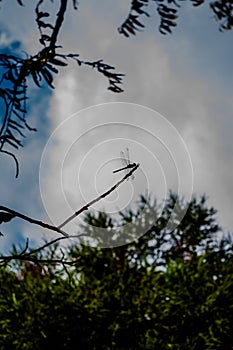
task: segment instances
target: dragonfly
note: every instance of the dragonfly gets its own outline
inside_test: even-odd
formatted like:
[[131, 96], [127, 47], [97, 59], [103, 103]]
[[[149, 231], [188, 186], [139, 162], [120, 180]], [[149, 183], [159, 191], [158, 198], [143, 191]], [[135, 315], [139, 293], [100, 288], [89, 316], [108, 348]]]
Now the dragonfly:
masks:
[[[120, 153], [121, 159], [123, 166], [123, 167], [113, 171], [113, 173], [118, 173], [116, 172], [124, 171], [124, 170], [128, 173], [130, 169], [134, 168], [136, 165], [136, 163], [131, 163], [129, 159], [129, 150], [130, 149], [126, 148], [126, 152], [121, 151]], [[132, 181], [134, 179], [134, 175], [132, 173], [131, 177]]]

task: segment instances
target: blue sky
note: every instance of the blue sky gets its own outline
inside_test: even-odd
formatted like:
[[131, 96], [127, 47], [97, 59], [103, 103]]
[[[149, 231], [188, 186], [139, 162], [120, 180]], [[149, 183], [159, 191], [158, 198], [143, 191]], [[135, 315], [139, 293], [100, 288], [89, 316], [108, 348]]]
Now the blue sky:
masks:
[[[118, 34], [117, 29], [126, 16], [128, 5], [121, 1], [100, 1], [97, 9], [95, 1], [80, 1], [79, 11], [74, 11], [70, 5], [59, 42], [67, 52], [79, 53], [84, 60], [102, 59], [115, 66], [117, 71], [127, 74], [124, 80], [124, 94], [116, 95], [107, 90], [107, 81], [99, 74], [88, 68], [79, 68], [73, 62], [56, 77], [54, 91], [47, 89], [33, 89], [28, 122], [39, 129], [36, 134], [29, 134], [24, 148], [18, 152], [21, 170], [20, 178], [15, 181], [13, 166], [9, 160], [1, 159], [1, 203], [32, 216], [56, 223], [75, 209], [115, 182], [115, 178], [109, 176], [111, 167], [118, 166], [118, 158], [120, 149], [129, 146], [133, 160], [144, 163], [136, 181], [123, 189], [127, 196], [120, 192], [96, 208], [115, 214], [114, 208], [134, 206], [136, 195], [149, 190], [161, 199], [170, 188], [189, 197], [191, 187], [192, 193], [199, 195], [206, 193], [209, 198], [208, 203], [217, 209], [219, 222], [227, 230], [232, 230], [233, 222], [231, 211], [233, 204], [232, 172], [233, 156], [233, 140], [231, 136], [233, 127], [232, 107], [232, 65], [233, 59], [232, 32], [219, 33], [218, 27], [207, 7], [194, 8], [184, 3], [173, 35], [163, 36], [157, 30], [158, 20], [156, 16], [143, 21], [148, 25], [145, 31], [128, 39]], [[38, 33], [32, 19], [33, 5], [26, 1], [24, 9], [13, 3], [8, 4], [4, 1], [0, 12], [1, 18], [2, 38], [8, 38], [8, 45], [13, 41], [20, 41], [27, 52], [34, 53], [38, 47]], [[1, 226], [4, 236], [0, 238], [3, 249], [7, 249], [15, 239], [16, 231], [22, 236], [36, 240], [43, 236], [38, 229], [19, 222]], [[189, 164], [184, 150], [178, 148], [178, 133], [184, 141], [192, 161], [193, 173], [193, 182], [190, 186]], [[167, 149], [174, 152], [175, 161], [169, 165], [168, 153], [160, 152], [159, 139]], [[149, 142], [145, 131], [147, 127], [157, 136]], [[105, 126], [109, 121], [120, 123], [116, 129]], [[177, 131], [170, 134], [166, 129], [172, 130], [171, 124]], [[44, 148], [48, 139], [52, 148]], [[19, 19], [12, 26], [11, 18]], [[131, 129], [127, 129], [124, 123], [130, 123]], [[90, 131], [94, 123], [98, 129]], [[145, 130], [136, 128], [144, 126]]]

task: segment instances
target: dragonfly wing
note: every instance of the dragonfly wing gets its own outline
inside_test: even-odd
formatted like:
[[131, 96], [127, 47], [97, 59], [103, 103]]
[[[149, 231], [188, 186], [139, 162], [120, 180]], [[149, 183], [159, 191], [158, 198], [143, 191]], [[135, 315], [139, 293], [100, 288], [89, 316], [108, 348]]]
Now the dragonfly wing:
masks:
[[[112, 172], [115, 173], [119, 172], [125, 170], [126, 170], [126, 174], [127, 173], [130, 171], [128, 170], [132, 168], [137, 165], [134, 163], [130, 163], [129, 154], [129, 150], [127, 147], [125, 152], [121, 151], [120, 154], [121, 160], [124, 167], [116, 170]], [[132, 173], [131, 177], [132, 181], [134, 179], [134, 175]], [[129, 179], [130, 178], [126, 179], [129, 180]]]
[[129, 165], [130, 163], [130, 159], [129, 152], [129, 148], [126, 148], [126, 158]]
[[122, 162], [122, 163], [124, 166], [128, 166], [129, 162], [128, 162], [124, 152], [122, 151], [121, 150], [120, 154]]

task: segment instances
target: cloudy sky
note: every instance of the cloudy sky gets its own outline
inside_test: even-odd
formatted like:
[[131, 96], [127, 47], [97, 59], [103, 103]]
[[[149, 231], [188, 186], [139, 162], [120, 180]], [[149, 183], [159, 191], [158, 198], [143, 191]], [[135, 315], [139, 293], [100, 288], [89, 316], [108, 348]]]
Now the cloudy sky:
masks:
[[[112, 170], [121, 166], [119, 152], [129, 147], [132, 160], [141, 164], [134, 181], [129, 181], [108, 198], [95, 206], [94, 210], [103, 209], [115, 216], [119, 210], [134, 206], [139, 194], [150, 193], [162, 200], [170, 189], [189, 199], [192, 194], [208, 196], [208, 204], [218, 209], [218, 221], [226, 231], [232, 231], [233, 225], [232, 209], [233, 203], [232, 169], [233, 160], [232, 71], [233, 54], [232, 43], [232, 32], [219, 33], [217, 24], [207, 6], [194, 8], [189, 4], [183, 4], [177, 26], [172, 35], [162, 36], [158, 31], [158, 17], [142, 18], [147, 29], [128, 39], [117, 33], [117, 28], [125, 19], [130, 2], [111, 0], [93, 1], [80, 1], [78, 12], [69, 7], [59, 40], [65, 52], [79, 53], [82, 59], [91, 61], [101, 59], [115, 67], [117, 72], [125, 73], [123, 94], [115, 94], [107, 90], [107, 82], [103, 76], [88, 67], [80, 68], [73, 62], [56, 76], [54, 92], [47, 88], [31, 90], [31, 106], [27, 121], [38, 128], [38, 133], [30, 133], [24, 143], [24, 149], [18, 152], [20, 164], [20, 178], [15, 180], [13, 162], [1, 156], [1, 203], [35, 218], [58, 224], [74, 211], [113, 185], [122, 175], [112, 175]], [[25, 1], [25, 7], [19, 7], [16, 2], [3, 2], [1, 6], [0, 43], [2, 48], [18, 45], [32, 55], [39, 47], [37, 29], [33, 20], [33, 1]], [[16, 220], [0, 228], [4, 234], [0, 243], [3, 250], [8, 250], [13, 241], [29, 236], [32, 241], [39, 239], [42, 235], [39, 229]], [[71, 233], [77, 229], [78, 221], [66, 228]], [[48, 1], [51, 10], [56, 14], [56, 6]]]

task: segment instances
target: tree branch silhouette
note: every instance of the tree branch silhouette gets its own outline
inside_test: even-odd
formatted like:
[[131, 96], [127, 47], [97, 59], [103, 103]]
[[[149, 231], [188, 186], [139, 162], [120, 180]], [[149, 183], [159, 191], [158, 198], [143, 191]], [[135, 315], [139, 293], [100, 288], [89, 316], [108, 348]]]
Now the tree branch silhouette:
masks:
[[64, 20], [64, 16], [67, 8], [67, 0], [61, 0], [61, 3], [59, 11], [57, 15], [57, 19], [53, 32], [51, 36], [50, 47], [54, 46], [55, 48], [59, 31], [60, 31], [62, 24]]
[[99, 196], [91, 201], [87, 204], [85, 205], [73, 214], [58, 226], [59, 230], [60, 229], [70, 222], [76, 217], [82, 213], [83, 212], [89, 209], [89, 207], [107, 196], [123, 183], [126, 180], [137, 170], [140, 165], [139, 163], [137, 164], [120, 180], [113, 186], [110, 189], [103, 193]]
[[0, 255], [0, 264], [4, 265], [4, 264], [8, 263], [13, 260], [34, 262], [32, 263], [36, 264], [57, 264], [68, 265], [70, 266], [75, 264], [79, 259], [79, 257], [76, 258], [72, 260], [66, 260], [63, 251], [60, 258], [53, 259], [51, 258], [46, 259], [42, 259], [37, 255], [40, 251], [44, 251], [47, 248], [62, 240], [72, 238], [79, 238], [83, 236], [87, 236], [84, 234], [78, 234], [80, 235], [75, 235], [67, 237], [60, 237], [45, 243], [45, 244], [38, 248], [30, 250], [31, 251], [27, 252], [29, 248], [29, 241], [27, 238], [25, 246], [21, 252], [9, 255]]
[[34, 219], [19, 212], [11, 209], [5, 206], [0, 205], [0, 223], [9, 221], [15, 217], [17, 217], [25, 221], [39, 226], [55, 232], [59, 233], [63, 235], [63, 237], [59, 237], [49, 242], [47, 242], [43, 245], [35, 249], [33, 249], [28, 252], [28, 239], [26, 242], [25, 248], [19, 253], [15, 253], [11, 255], [3, 256], [5, 255], [0, 256], [0, 263], [6, 263], [13, 260], [28, 261], [38, 264], [54, 264], [71, 265], [75, 263], [77, 259], [70, 261], [65, 260], [63, 255], [57, 259], [41, 259], [36, 256], [35, 255], [46, 248], [53, 245], [58, 242], [65, 239], [76, 238], [80, 238], [87, 235], [86, 234], [74, 235], [70, 235], [66, 232], [61, 229], [70, 222], [76, 217], [82, 213], [87, 210], [94, 204], [109, 195], [125, 181], [139, 168], [140, 164], [138, 163], [126, 174], [116, 183], [109, 189], [96, 198], [91, 201], [77, 211], [69, 217], [62, 223], [57, 227], [38, 220]]
[[12, 215], [12, 218], [17, 217], [27, 222], [34, 224], [52, 231], [54, 231], [61, 234], [66, 237], [69, 237], [68, 233], [65, 232], [57, 227], [54, 226], [43, 222], [39, 220], [34, 219], [19, 212], [11, 209], [7, 207], [0, 205], [0, 210], [1, 210], [8, 213]]
[[[11, 150], [12, 147], [16, 149], [23, 146], [22, 140], [25, 136], [22, 130], [26, 129], [36, 131], [36, 129], [29, 126], [26, 121], [27, 109], [27, 95], [28, 87], [27, 83], [28, 79], [32, 79], [37, 87], [41, 87], [44, 81], [50, 88], [54, 88], [53, 82], [55, 74], [59, 73], [58, 67], [63, 68], [68, 65], [67, 59], [75, 59], [79, 66], [84, 65], [88, 65], [96, 70], [107, 78], [109, 84], [108, 89], [116, 93], [122, 92], [124, 90], [118, 85], [122, 84], [122, 80], [123, 74], [112, 72], [115, 68], [105, 63], [101, 60], [95, 61], [85, 61], [78, 58], [80, 54], [74, 54], [66, 53], [64, 54], [58, 53], [62, 46], [57, 46], [58, 35], [62, 27], [67, 9], [68, 0], [61, 0], [57, 14], [57, 18], [54, 25], [44, 19], [49, 17], [50, 13], [40, 10], [45, 0], [39, 0], [35, 8], [36, 16], [36, 21], [40, 35], [39, 41], [43, 48], [36, 54], [31, 56], [27, 54], [26, 58], [19, 57], [19, 55], [0, 54], [0, 66], [4, 71], [0, 80], [0, 101], [3, 105], [2, 112], [2, 124], [0, 128], [0, 151], [12, 157], [16, 165], [16, 178], [19, 173], [19, 165], [16, 157]], [[73, 0], [73, 7], [77, 10], [77, 1]], [[22, 7], [23, 1], [17, 1]]]

